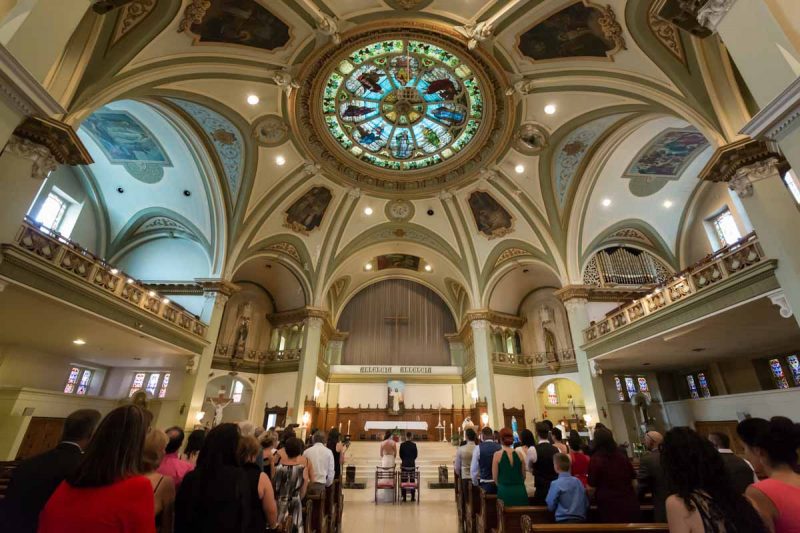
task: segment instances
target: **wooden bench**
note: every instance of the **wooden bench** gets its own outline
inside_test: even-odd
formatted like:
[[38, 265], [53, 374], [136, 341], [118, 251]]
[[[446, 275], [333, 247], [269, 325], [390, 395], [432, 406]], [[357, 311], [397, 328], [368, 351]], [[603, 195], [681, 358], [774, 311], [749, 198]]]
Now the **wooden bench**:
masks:
[[2, 461], [0, 464], [0, 499], [6, 498], [5, 497], [13, 472], [20, 463], [17, 461]]
[[463, 533], [463, 524], [464, 516], [463, 512], [464, 508], [464, 503], [462, 481], [460, 476], [460, 472], [454, 472], [454, 488], [457, 511], [458, 522], [459, 526], [459, 531]]
[[493, 494], [488, 494], [483, 490], [479, 490], [479, 511], [477, 519], [477, 524], [476, 533], [490, 533], [498, 527], [497, 495]]
[[341, 479], [335, 479], [333, 483], [328, 487], [326, 487], [325, 495], [326, 509], [325, 513], [328, 519], [328, 529], [329, 533], [338, 533], [340, 529], [341, 523], [340, 524], [342, 499], [341, 488]]
[[536, 524], [532, 522], [530, 518], [523, 517], [522, 529], [523, 533], [583, 533], [587, 532], [598, 533], [629, 533], [638, 532], [661, 533], [669, 533], [669, 528], [667, 523], [638, 523], [616, 524]]
[[304, 528], [307, 533], [328, 533], [328, 519], [326, 511], [326, 490], [321, 493], [306, 496], [306, 511], [304, 519]]
[[[555, 517], [553, 512], [548, 511], [545, 506], [528, 506], [506, 507], [501, 500], [497, 500], [497, 514], [498, 526], [495, 531], [498, 533], [520, 533], [524, 531], [522, 524], [525, 517], [530, 520], [534, 524], [550, 524], [555, 523]], [[641, 505], [640, 524], [653, 522], [653, 505]], [[603, 525], [601, 524], [591, 524], [595, 519], [597, 508], [596, 506], [591, 506], [588, 515], [588, 522], [592, 525]]]
[[465, 527], [466, 533], [474, 533], [477, 529], [477, 520], [480, 509], [480, 488], [472, 484], [471, 480], [466, 480], [467, 489], [465, 493], [466, 498], [465, 511], [466, 518]]

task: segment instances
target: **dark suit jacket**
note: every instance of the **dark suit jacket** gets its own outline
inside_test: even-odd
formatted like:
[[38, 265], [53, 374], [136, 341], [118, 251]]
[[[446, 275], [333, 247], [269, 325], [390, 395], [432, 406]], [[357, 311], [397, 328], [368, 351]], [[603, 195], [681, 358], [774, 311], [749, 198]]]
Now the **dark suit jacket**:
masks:
[[406, 467], [415, 467], [415, 461], [418, 455], [417, 447], [415, 443], [411, 441], [404, 441], [400, 446], [399, 453], [401, 460], [401, 466]]
[[748, 486], [754, 482], [754, 472], [748, 463], [740, 457], [732, 453], [722, 453], [720, 454], [727, 472], [735, 490], [742, 495]]
[[75, 472], [82, 458], [82, 452], [77, 445], [62, 442], [53, 449], [24, 461], [14, 470], [7, 492], [6, 498], [2, 501], [2, 512], [0, 512], [0, 524], [3, 524], [3, 530], [15, 533], [36, 533], [39, 514], [58, 485], [68, 476]]
[[656, 522], [666, 522], [666, 518], [665, 501], [668, 495], [667, 482], [660, 463], [660, 452], [656, 451], [651, 451], [640, 457], [640, 464], [638, 474], [638, 488], [640, 496], [647, 492], [651, 492], [653, 496], [654, 516]]

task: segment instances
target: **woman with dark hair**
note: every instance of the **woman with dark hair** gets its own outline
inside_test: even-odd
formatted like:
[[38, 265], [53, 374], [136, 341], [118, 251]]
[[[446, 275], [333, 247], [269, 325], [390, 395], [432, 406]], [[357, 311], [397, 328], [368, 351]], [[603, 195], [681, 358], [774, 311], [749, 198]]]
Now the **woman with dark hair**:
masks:
[[[535, 486], [534, 477], [530, 467], [532, 458], [535, 457], [535, 450], [536, 442], [532, 431], [526, 428], [521, 431], [519, 435], [521, 444], [519, 448], [523, 451], [524, 462], [526, 474], [525, 477], [525, 488], [529, 499], [532, 499], [535, 495]], [[530, 450], [534, 450], [533, 454], [531, 454]]]
[[580, 436], [576, 433], [575, 435], [571, 435], [568, 441], [569, 449], [570, 449], [569, 454], [571, 466], [571, 474], [575, 477], [580, 480], [584, 487], [586, 487], [588, 483], [588, 473], [590, 460], [589, 456], [584, 453]]
[[198, 429], [193, 431], [192, 431], [187, 439], [187, 442], [183, 452], [184, 459], [194, 465], [196, 465], [198, 455], [203, 445], [206, 435], [206, 429]]
[[345, 449], [344, 445], [341, 441], [341, 436], [339, 430], [333, 427], [328, 434], [326, 445], [328, 449], [330, 449], [334, 458], [334, 468], [335, 470], [334, 479], [341, 479], [341, 470], [342, 466], [345, 461]]
[[76, 472], [61, 483], [49, 500], [40, 515], [38, 532], [46, 533], [101, 533], [122, 531], [155, 532], [154, 498], [151, 483], [142, 473], [142, 453], [149, 422], [144, 410], [134, 405], [125, 405], [112, 410], [100, 423], [89, 444], [82, 461]]
[[525, 452], [520, 449], [513, 449], [514, 437], [513, 432], [507, 428], [502, 428], [499, 433], [501, 449], [493, 454], [492, 473], [497, 489], [497, 498], [502, 501], [507, 507], [528, 505], [528, 498], [524, 482], [525, 478]]
[[302, 455], [304, 448], [303, 442], [296, 437], [286, 440], [284, 449], [286, 456], [276, 467], [273, 480], [274, 492], [277, 502], [277, 513], [279, 526], [284, 526], [288, 518], [291, 517], [292, 529], [286, 533], [303, 533], [303, 512], [302, 499], [305, 495], [310, 479], [310, 473], [306, 467], [307, 463]]
[[244, 436], [239, 441], [239, 459], [248, 482], [249, 489], [247, 497], [249, 504], [249, 513], [248, 522], [244, 529], [248, 533], [264, 533], [269, 523], [271, 529], [277, 528], [277, 509], [272, 486], [269, 479], [257, 462], [257, 457], [262, 451], [261, 445], [254, 436]]
[[176, 503], [175, 533], [213, 533], [221, 531], [232, 532], [242, 532], [249, 519], [249, 495], [247, 478], [244, 471], [240, 468], [237, 453], [240, 436], [239, 425], [231, 423], [223, 423], [209, 431], [199, 454], [196, 468], [185, 476], [177, 496]]
[[800, 447], [800, 426], [785, 417], [774, 417], [769, 421], [758, 418], [746, 419], [738, 424], [737, 433], [745, 445], [745, 453], [757, 472], [768, 478], [749, 486], [744, 494], [754, 502], [758, 511], [771, 531], [778, 533], [800, 533], [800, 476], [797, 472], [798, 462], [798, 447]]
[[671, 532], [688, 533], [758, 533], [766, 531], [764, 524], [751, 504], [733, 488], [721, 457], [712, 444], [688, 427], [676, 427], [666, 433], [661, 449], [660, 459], [670, 495], [666, 500], [666, 513]]
[[588, 484], [590, 496], [594, 495], [597, 507], [596, 521], [603, 523], [619, 523], [636, 522], [639, 518], [640, 509], [634, 486], [636, 473], [628, 457], [622, 453], [616, 443], [610, 430], [603, 427], [594, 431], [594, 451], [590, 459], [588, 470]]
[[563, 437], [562, 431], [558, 427], [554, 427], [551, 431], [552, 440], [553, 440], [552, 444], [557, 449], [559, 453], [567, 454], [568, 450], [567, 445], [562, 441]]

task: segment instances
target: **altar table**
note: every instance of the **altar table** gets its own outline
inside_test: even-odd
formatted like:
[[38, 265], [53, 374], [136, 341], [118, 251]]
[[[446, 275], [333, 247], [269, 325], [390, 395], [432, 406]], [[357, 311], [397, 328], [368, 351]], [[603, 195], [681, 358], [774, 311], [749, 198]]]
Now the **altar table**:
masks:
[[411, 430], [428, 431], [428, 423], [424, 421], [385, 421], [366, 421], [364, 428], [365, 431], [376, 430], [393, 430], [396, 428], [402, 430]]

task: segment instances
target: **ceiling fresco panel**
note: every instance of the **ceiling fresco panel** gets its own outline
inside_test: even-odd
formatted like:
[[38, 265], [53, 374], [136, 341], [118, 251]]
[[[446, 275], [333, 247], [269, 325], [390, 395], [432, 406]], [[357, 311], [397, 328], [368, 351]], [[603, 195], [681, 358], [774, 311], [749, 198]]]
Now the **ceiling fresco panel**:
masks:
[[203, 43], [219, 43], [232, 44], [258, 48], [270, 51], [283, 47], [290, 41], [290, 28], [286, 23], [255, 0], [214, 0], [205, 10], [202, 2], [199, 8], [203, 14], [198, 21], [187, 16], [182, 23], [182, 28], [194, 34], [196, 41]]

